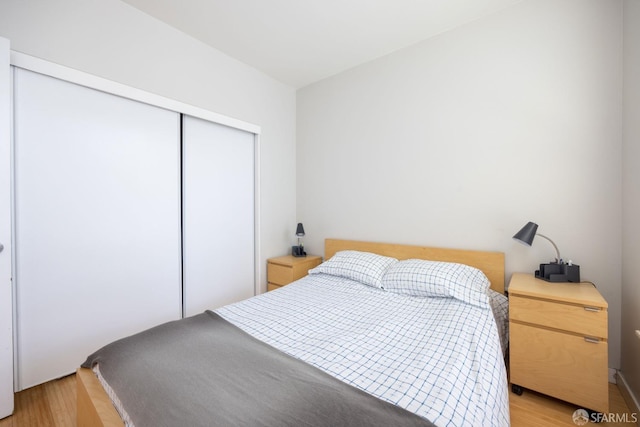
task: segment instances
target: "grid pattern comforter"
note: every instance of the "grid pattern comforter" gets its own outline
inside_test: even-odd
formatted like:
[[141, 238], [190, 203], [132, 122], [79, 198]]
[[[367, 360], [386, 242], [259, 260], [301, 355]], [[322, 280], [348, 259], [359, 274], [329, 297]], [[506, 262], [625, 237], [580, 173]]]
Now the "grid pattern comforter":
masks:
[[452, 298], [420, 298], [396, 294], [348, 279], [324, 274], [314, 274], [278, 290], [215, 310], [219, 315], [260, 340], [290, 355], [317, 367], [335, 377], [375, 396], [418, 414], [439, 426], [509, 426], [509, 411], [507, 379], [498, 330], [491, 308], [471, 305]]

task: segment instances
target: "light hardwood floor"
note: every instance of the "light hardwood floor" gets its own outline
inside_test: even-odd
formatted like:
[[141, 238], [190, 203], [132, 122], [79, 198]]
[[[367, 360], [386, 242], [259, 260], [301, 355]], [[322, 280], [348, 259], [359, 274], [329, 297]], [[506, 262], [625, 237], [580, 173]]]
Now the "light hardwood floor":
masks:
[[0, 427], [76, 427], [76, 387], [75, 374], [37, 386], [15, 394], [15, 408], [13, 416], [0, 420]]
[[[16, 394], [15, 403], [15, 414], [0, 421], [0, 427], [76, 427], [76, 385], [75, 374], [34, 387]], [[521, 397], [510, 392], [510, 408], [513, 427], [551, 427], [562, 426], [575, 427], [571, 416], [577, 407], [527, 390]], [[616, 385], [609, 384], [610, 409], [612, 413], [628, 413], [628, 408]], [[629, 427], [635, 425], [627, 423], [605, 423], [598, 424], [602, 426], [624, 426]]]
[[[509, 393], [510, 402], [511, 424], [514, 427], [560, 427], [564, 426], [571, 427], [576, 427], [572, 417], [575, 410], [579, 408], [578, 406], [554, 399], [529, 390], [525, 390], [521, 397], [513, 393]], [[613, 384], [609, 384], [609, 409], [611, 414], [626, 414], [626, 419], [633, 420], [632, 415], [617, 386]], [[596, 425], [603, 426], [620, 426], [633, 427], [637, 424], [631, 423], [602, 422]], [[587, 426], [596, 424], [588, 423]], [[636, 417], [640, 417], [639, 413]]]

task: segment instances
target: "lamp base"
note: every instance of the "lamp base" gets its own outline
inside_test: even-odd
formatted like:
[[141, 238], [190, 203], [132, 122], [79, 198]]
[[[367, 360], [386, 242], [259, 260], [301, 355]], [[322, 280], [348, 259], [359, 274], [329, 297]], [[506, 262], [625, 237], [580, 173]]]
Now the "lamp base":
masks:
[[292, 246], [292, 256], [297, 257], [306, 257], [307, 255], [305, 251], [303, 246]]
[[579, 265], [571, 264], [573, 265], [566, 264], [551, 263], [547, 264], [540, 264], [540, 269], [535, 271], [535, 277], [550, 282], [565, 282], [580, 283], [580, 272]]

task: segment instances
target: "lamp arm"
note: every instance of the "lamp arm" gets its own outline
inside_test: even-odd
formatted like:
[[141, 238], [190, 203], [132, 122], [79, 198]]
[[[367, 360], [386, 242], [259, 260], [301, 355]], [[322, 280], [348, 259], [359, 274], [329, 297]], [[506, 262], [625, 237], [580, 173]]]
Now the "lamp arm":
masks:
[[547, 240], [552, 244], [556, 251], [557, 256], [556, 261], [556, 262], [560, 263], [561, 261], [560, 253], [558, 248], [557, 246], [551, 239], [544, 235], [539, 233], [536, 233], [536, 235], [546, 239]]

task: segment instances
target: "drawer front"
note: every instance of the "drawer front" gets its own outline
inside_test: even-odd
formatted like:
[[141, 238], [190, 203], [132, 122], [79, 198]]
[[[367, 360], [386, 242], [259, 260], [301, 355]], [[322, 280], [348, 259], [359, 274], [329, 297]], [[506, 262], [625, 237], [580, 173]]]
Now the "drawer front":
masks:
[[282, 286], [274, 284], [275, 283], [267, 283], [267, 291], [270, 291], [281, 288]]
[[522, 297], [515, 295], [511, 295], [509, 305], [510, 319], [576, 333], [601, 338], [607, 338], [607, 310], [593, 307], [588, 307]]
[[292, 277], [292, 282], [306, 276], [311, 269], [319, 265], [322, 261], [320, 258], [315, 260], [310, 260], [307, 262], [294, 266]]
[[608, 413], [608, 361], [606, 341], [591, 342], [580, 336], [510, 322], [510, 382], [578, 405], [584, 408]]
[[293, 268], [285, 266], [276, 264], [268, 263], [268, 269], [267, 273], [268, 277], [267, 278], [268, 282], [278, 285], [285, 285], [291, 283], [293, 280], [292, 276]]

